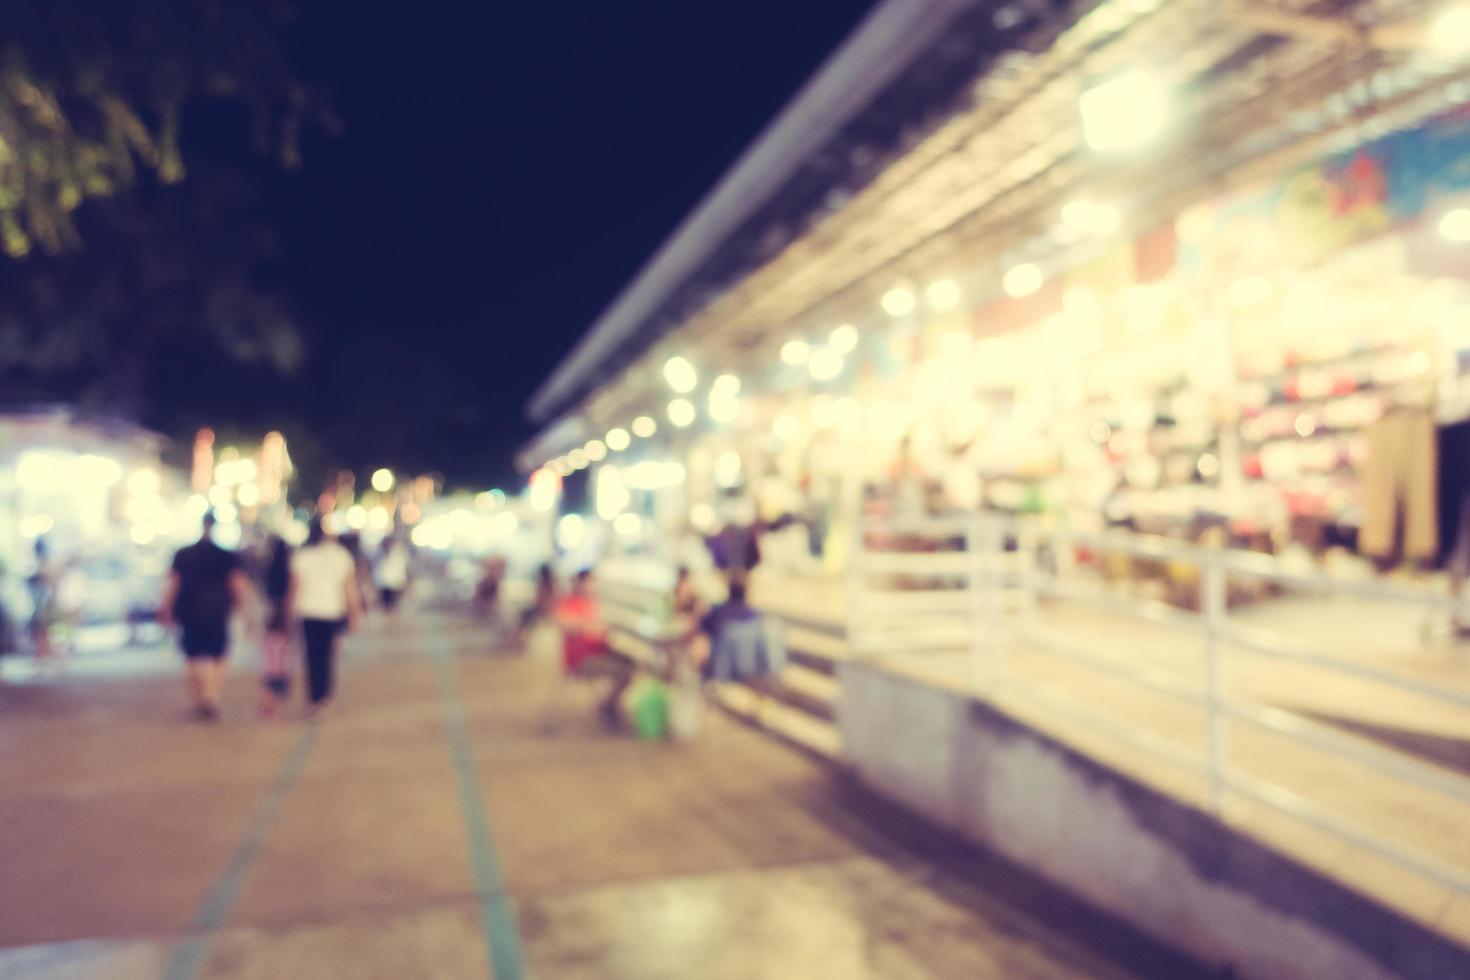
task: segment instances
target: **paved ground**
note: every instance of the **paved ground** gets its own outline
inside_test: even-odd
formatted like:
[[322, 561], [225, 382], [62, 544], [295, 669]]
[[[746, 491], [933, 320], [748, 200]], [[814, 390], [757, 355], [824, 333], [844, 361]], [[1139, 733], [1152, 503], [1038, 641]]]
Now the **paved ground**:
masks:
[[593, 691], [574, 691], [555, 735], [540, 726], [541, 703], [555, 668], [527, 658], [492, 654], [475, 631], [452, 620], [419, 618], [355, 640], [339, 703], [318, 723], [260, 721], [253, 715], [254, 685], [244, 669], [233, 680], [225, 723], [203, 728], [185, 721], [175, 664], [163, 653], [139, 654], [55, 681], [0, 688], [0, 978], [384, 977], [703, 978], [916, 978], [1188, 976], [1191, 967], [1012, 868], [915, 825], [819, 765], [746, 729], [713, 717], [693, 744], [651, 744], [601, 732], [591, 723]]

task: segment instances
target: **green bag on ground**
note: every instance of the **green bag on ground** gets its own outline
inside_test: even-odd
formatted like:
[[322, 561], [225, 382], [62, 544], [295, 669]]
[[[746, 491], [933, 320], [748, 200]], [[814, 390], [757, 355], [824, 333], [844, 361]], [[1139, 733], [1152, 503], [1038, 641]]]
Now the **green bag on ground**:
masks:
[[658, 740], [666, 737], [668, 730], [669, 700], [667, 686], [660, 681], [650, 678], [639, 683], [633, 692], [629, 702], [634, 731], [641, 739]]

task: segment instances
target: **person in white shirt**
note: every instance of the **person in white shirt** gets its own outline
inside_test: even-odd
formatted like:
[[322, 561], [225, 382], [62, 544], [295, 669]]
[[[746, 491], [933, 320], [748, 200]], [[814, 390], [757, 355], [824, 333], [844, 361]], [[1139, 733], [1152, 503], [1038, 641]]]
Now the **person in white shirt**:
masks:
[[395, 612], [399, 601], [408, 584], [409, 576], [409, 559], [407, 546], [397, 536], [391, 536], [384, 540], [374, 571], [375, 584], [379, 592], [384, 611], [390, 616]]
[[355, 561], [345, 547], [327, 537], [318, 518], [312, 522], [307, 543], [293, 556], [287, 605], [293, 617], [300, 621], [304, 635], [310, 708], [314, 712], [329, 701], [333, 691], [336, 651], [342, 630], [356, 627], [362, 608]]

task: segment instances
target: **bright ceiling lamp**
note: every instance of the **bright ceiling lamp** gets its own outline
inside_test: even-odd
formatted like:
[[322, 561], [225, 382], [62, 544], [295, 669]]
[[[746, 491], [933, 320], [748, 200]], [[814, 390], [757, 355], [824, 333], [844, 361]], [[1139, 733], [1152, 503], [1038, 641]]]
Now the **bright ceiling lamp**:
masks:
[[711, 391], [708, 397], [708, 414], [712, 421], [723, 424], [733, 422], [739, 416], [738, 382], [735, 387], [716, 385]]
[[529, 491], [532, 509], [544, 513], [556, 506], [556, 497], [562, 490], [562, 478], [543, 466], [531, 475], [531, 487]]
[[616, 452], [620, 452], [628, 448], [631, 441], [628, 430], [619, 427], [610, 430], [606, 435], [604, 440], [609, 450]]
[[690, 509], [690, 523], [697, 530], [704, 532], [714, 531], [716, 516], [712, 507], [706, 503], [697, 503]]
[[575, 551], [584, 544], [586, 533], [585, 519], [578, 513], [567, 513], [559, 518], [556, 527], [556, 538], [561, 547], [568, 551]]
[[670, 401], [667, 407], [668, 418], [673, 425], [680, 428], [686, 428], [694, 422], [696, 415], [695, 407], [689, 400], [680, 398]]
[[832, 330], [828, 340], [828, 348], [840, 354], [849, 354], [855, 350], [859, 341], [859, 335], [857, 329], [852, 324], [842, 324]]
[[722, 398], [712, 395], [709, 402], [708, 410], [710, 419], [716, 423], [727, 424], [735, 421], [739, 415], [739, 399], [734, 397]]
[[780, 353], [781, 359], [786, 365], [799, 366], [806, 363], [810, 355], [810, 346], [805, 340], [793, 339], [783, 345]]
[[1043, 286], [1045, 279], [1044, 274], [1036, 264], [1025, 263], [1008, 270], [1003, 279], [1003, 287], [1007, 294], [1015, 298], [1022, 298], [1036, 293]]
[[1427, 35], [1427, 46], [1437, 54], [1455, 55], [1470, 52], [1470, 3], [1461, 2], [1451, 4], [1439, 12], [1430, 22]]
[[931, 308], [939, 312], [948, 312], [954, 310], [959, 304], [961, 297], [961, 292], [957, 283], [953, 279], [946, 278], [933, 281], [925, 290], [926, 301]]
[[624, 475], [624, 484], [630, 488], [642, 490], [657, 490], [677, 485], [686, 478], [686, 472], [680, 463], [670, 461], [662, 462], [651, 460], [643, 460], [629, 468]]
[[742, 461], [739, 453], [734, 450], [727, 450], [719, 455], [714, 462], [713, 471], [713, 478], [716, 486], [722, 489], [730, 489], [739, 485], [742, 477]]
[[651, 438], [657, 431], [657, 423], [651, 416], [639, 416], [633, 422], [631, 427], [634, 435], [640, 438]]
[[[123, 468], [119, 462], [108, 457], [92, 454], [84, 454], [76, 459], [74, 473], [79, 480], [86, 484], [102, 486], [110, 486], [121, 482], [123, 477]], [[255, 467], [254, 460], [240, 460], [240, 464], [249, 464], [240, 468], [241, 478], [236, 482], [243, 483], [255, 478]]]
[[609, 465], [601, 469], [598, 473], [595, 490], [595, 502], [598, 515], [605, 520], [611, 520], [624, 511], [628, 505], [630, 497], [619, 468]]
[[593, 462], [598, 462], [604, 459], [607, 454], [607, 447], [602, 441], [593, 439], [585, 445], [584, 450], [589, 460]]
[[1119, 153], [1137, 149], [1147, 145], [1162, 135], [1169, 120], [1170, 100], [1168, 87], [1159, 77], [1147, 71], [1133, 70], [1112, 77], [1083, 92], [1079, 99], [1084, 135], [1089, 146], [1099, 153]]
[[663, 373], [666, 381], [673, 390], [679, 393], [691, 393], [698, 384], [698, 374], [692, 364], [685, 358], [681, 356], [676, 356], [669, 359], [664, 366]]
[[727, 396], [737, 395], [741, 389], [741, 382], [738, 376], [731, 374], [722, 374], [715, 379], [711, 387], [712, 392]]
[[909, 314], [916, 308], [916, 300], [912, 291], [904, 287], [896, 287], [883, 294], [880, 301], [882, 307], [890, 316], [899, 317]]
[[1470, 208], [1457, 208], [1444, 214], [1439, 223], [1438, 228], [1442, 237], [1450, 242], [1463, 243], [1470, 242]]
[[844, 366], [844, 359], [840, 354], [828, 348], [821, 348], [813, 352], [809, 365], [809, 371], [813, 379], [820, 381], [829, 381], [841, 374]]
[[1063, 208], [1061, 214], [1062, 221], [1069, 229], [1079, 233], [1096, 237], [1105, 237], [1116, 233], [1121, 224], [1121, 214], [1117, 207], [1087, 199], [1077, 199], [1067, 203]]

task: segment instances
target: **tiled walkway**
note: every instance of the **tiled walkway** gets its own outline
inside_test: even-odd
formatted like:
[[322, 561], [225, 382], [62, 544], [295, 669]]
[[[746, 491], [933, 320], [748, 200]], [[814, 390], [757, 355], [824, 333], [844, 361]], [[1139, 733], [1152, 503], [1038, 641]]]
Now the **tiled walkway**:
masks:
[[541, 706], [556, 667], [527, 657], [492, 653], [473, 629], [454, 620], [418, 618], [354, 638], [338, 704], [317, 724], [256, 719], [254, 682], [243, 664], [233, 679], [224, 723], [202, 728], [185, 720], [177, 666], [167, 654], [138, 654], [136, 670], [76, 671], [59, 681], [0, 686], [0, 977], [132, 978], [535, 977], [547, 978], [916, 978], [1188, 976], [1190, 967], [1015, 870], [934, 834], [853, 788], [841, 776], [748, 730], [711, 716], [693, 743], [647, 743], [599, 730], [593, 722], [593, 691], [573, 691], [555, 735], [542, 730]]

